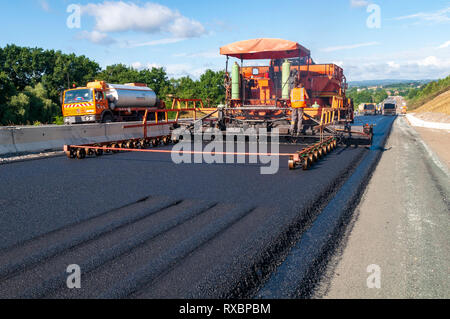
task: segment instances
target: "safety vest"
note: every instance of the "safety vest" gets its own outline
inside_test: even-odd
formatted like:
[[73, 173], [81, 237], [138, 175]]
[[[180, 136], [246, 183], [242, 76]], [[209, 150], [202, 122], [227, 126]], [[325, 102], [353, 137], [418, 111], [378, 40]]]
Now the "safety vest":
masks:
[[306, 102], [305, 97], [306, 95], [305, 88], [293, 88], [291, 92], [291, 107], [294, 108], [305, 108], [306, 106]]

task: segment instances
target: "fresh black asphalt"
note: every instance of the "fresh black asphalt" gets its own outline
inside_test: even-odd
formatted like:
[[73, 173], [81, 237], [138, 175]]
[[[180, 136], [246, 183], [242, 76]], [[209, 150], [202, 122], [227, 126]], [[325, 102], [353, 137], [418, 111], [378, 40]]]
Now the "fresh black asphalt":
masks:
[[[290, 171], [287, 167], [287, 158], [281, 156], [279, 172], [274, 175], [260, 175], [260, 164], [173, 164], [170, 154], [148, 153], [124, 153], [82, 160], [71, 160], [61, 157], [11, 164], [0, 166], [0, 297], [93, 298], [97, 297], [112, 298], [121, 297], [144, 298], [184, 298], [248, 297], [270, 273], [285, 254], [362, 160], [370, 151], [364, 148], [338, 148], [307, 171], [298, 170]], [[79, 263], [82, 271], [82, 289], [70, 290], [65, 286], [66, 266]], [[357, 119], [362, 122], [376, 123], [375, 130], [376, 138], [384, 136], [392, 123], [392, 118], [370, 117]], [[280, 153], [290, 153], [298, 150], [298, 146], [280, 145]]]

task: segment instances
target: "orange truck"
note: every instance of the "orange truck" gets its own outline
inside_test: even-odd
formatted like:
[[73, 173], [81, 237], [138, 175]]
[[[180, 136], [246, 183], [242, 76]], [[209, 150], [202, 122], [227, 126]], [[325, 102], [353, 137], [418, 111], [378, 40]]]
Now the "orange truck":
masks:
[[153, 90], [141, 83], [131, 83], [123, 85], [115, 84], [109, 84], [103, 81], [95, 81], [87, 84], [86, 87], [81, 87], [67, 90], [63, 93], [62, 100], [62, 111], [65, 124], [94, 123], [105, 123], [117, 121], [121, 121], [142, 120], [146, 109], [157, 108], [159, 107], [164, 108]]

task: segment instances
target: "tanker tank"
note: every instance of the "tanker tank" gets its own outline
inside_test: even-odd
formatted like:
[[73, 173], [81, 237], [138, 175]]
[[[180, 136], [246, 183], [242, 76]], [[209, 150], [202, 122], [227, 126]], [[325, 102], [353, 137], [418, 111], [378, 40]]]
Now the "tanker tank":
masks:
[[138, 107], [149, 108], [154, 107], [158, 104], [158, 99], [155, 92], [151, 89], [145, 86], [137, 85], [129, 85], [107, 84], [106, 96], [109, 102], [110, 107], [113, 111], [116, 108], [123, 108]]

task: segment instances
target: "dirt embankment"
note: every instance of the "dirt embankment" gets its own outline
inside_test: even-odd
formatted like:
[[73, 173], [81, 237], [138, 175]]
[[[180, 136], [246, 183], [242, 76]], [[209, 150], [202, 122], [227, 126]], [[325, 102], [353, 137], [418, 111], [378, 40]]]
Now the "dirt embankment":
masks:
[[450, 89], [415, 110], [413, 111], [418, 114], [416, 116], [422, 119], [427, 121], [440, 122], [450, 123]]

